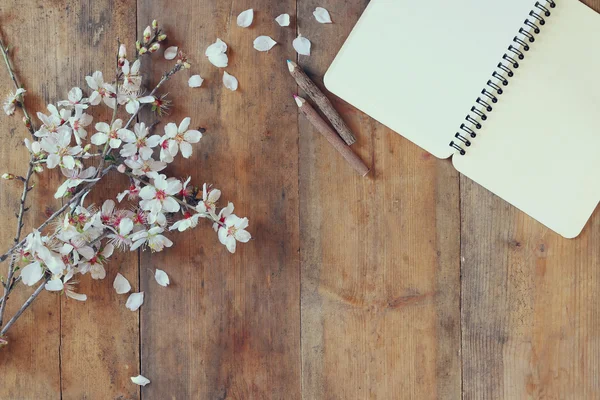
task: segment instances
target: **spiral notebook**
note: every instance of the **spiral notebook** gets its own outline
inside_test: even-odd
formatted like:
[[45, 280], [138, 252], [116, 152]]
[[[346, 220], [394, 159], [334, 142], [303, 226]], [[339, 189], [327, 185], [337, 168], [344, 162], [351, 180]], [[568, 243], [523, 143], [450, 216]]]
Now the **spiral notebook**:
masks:
[[581, 232], [600, 200], [600, 46], [600, 15], [577, 0], [532, 1], [524, 0], [426, 0], [372, 0], [326, 74], [325, 85], [332, 92], [439, 158], [451, 158], [456, 169], [564, 237], [573, 238]]

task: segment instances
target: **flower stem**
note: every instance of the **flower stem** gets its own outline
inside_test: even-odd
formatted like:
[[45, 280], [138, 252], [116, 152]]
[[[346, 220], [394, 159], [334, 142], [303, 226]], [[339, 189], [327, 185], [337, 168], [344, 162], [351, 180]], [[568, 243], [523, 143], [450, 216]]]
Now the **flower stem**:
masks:
[[31, 304], [38, 296], [43, 290], [45, 285], [48, 281], [50, 279], [50, 275], [48, 275], [43, 282], [25, 302], [21, 307], [15, 314], [6, 324], [0, 331], [0, 336], [3, 336], [7, 331], [16, 321], [21, 315]]
[[[21, 236], [23, 224], [23, 219], [24, 215], [27, 210], [25, 206], [26, 199], [29, 191], [29, 182], [34, 170], [34, 163], [33, 165], [34, 156], [31, 154], [28, 170], [25, 178], [23, 182], [23, 187], [17, 219], [17, 231], [14, 238], [14, 243], [18, 243]], [[4, 313], [5, 311], [8, 295], [12, 289], [15, 269], [14, 270], [15, 259], [13, 258], [10, 262], [8, 267], [7, 278], [4, 288], [4, 293], [1, 299], [0, 310], [0, 327], [2, 327]]]
[[[9, 57], [9, 53], [8, 49], [5, 45], [0, 37], [0, 52], [1, 52], [10, 77], [13, 82], [16, 91], [22, 87], [20, 83], [12, 66], [11, 61]], [[32, 136], [34, 135], [35, 131], [35, 127], [34, 127], [29, 114], [23, 102], [19, 102], [25, 117], [28, 122], [27, 128]]]

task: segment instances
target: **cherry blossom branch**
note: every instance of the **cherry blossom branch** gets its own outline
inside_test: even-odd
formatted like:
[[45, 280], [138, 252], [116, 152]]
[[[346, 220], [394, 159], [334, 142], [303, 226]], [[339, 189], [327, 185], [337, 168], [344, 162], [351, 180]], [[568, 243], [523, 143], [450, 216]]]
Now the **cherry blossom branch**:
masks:
[[[215, 219], [208, 213], [201, 213], [197, 211], [195, 207], [183, 201], [177, 197], [173, 195], [166, 195], [174, 200], [178, 203], [188, 209], [192, 210], [197, 213], [200, 214], [218, 224], [221, 226], [223, 225], [221, 221]], [[146, 186], [151, 186], [149, 187], [157, 188], [146, 180], [140, 177], [135, 175], [128, 171], [125, 171], [124, 174], [138, 181]]]
[[[28, 193], [32, 188], [29, 183], [35, 169], [34, 165], [35, 157], [32, 153], [29, 160], [28, 169], [25, 177], [22, 178], [23, 188], [20, 200], [19, 211], [17, 214], [17, 227], [14, 239], [14, 243], [18, 243], [21, 236], [23, 225], [23, 219], [25, 212], [29, 209], [25, 206]], [[15, 259], [12, 259], [8, 266], [7, 279], [4, 283], [4, 292], [1, 299], [0, 310], [0, 328], [2, 324], [8, 296], [14, 286]], [[14, 70], [9, 56], [8, 49], [0, 37], [0, 48], [7, 70], [16, 90], [20, 89], [21, 85]], [[28, 112], [23, 101], [19, 102], [25, 118], [25, 125], [31, 135], [35, 138], [34, 134], [35, 130]]]
[[[19, 212], [17, 216], [17, 231], [14, 239], [14, 243], [18, 243], [21, 236], [23, 225], [23, 217], [26, 211], [25, 204], [26, 198], [28, 193], [31, 189], [28, 185], [34, 170], [33, 160], [33, 156], [31, 156], [27, 173], [23, 183], [23, 189], [20, 201]], [[1, 299], [0, 310], [0, 328], [2, 325], [6, 305], [6, 301], [13, 285], [13, 280], [15, 269], [15, 259], [13, 258], [10, 262], [8, 268], [7, 279], [4, 285], [4, 293]]]
[[[112, 127], [113, 123], [115, 122], [119, 105], [118, 100], [118, 87], [120, 71], [119, 64], [119, 51], [121, 43], [119, 38], [117, 38], [117, 49], [116, 64], [115, 87], [115, 92], [114, 94], [116, 99], [111, 120], [110, 126]], [[108, 139], [104, 146], [97, 171], [94, 177], [97, 177], [104, 165], [106, 156], [110, 149], [109, 145], [110, 141]]]
[[[0, 336], [1, 338], [16, 321], [22, 314], [40, 294], [44, 288], [45, 284], [48, 282], [51, 277], [49, 274], [45, 279], [25, 302], [21, 307], [15, 314], [6, 324], [0, 331]], [[7, 302], [3, 302], [3, 306], [4, 304]]]
[[[164, 74], [159, 82], [155, 87], [150, 93], [149, 96], [154, 96], [160, 87], [166, 82], [175, 74], [184, 68], [184, 64], [178, 63], [169, 71]], [[124, 127], [126, 130], [130, 126], [133, 121], [137, 116], [141, 110], [147, 103], [142, 103], [138, 109], [130, 118]]]
[[[13, 82], [15, 90], [21, 89], [21, 85], [12, 66], [9, 56], [9, 51], [0, 37], [0, 50], [2, 53], [4, 61], [11, 79]], [[31, 135], [33, 136], [35, 132], [35, 128], [32, 123], [28, 112], [23, 101], [19, 102], [19, 103], [26, 119], [25, 124]]]
[[[54, 213], [43, 223], [39, 227], [35, 229], [40, 232], [45, 228], [55, 219], [59, 216], [71, 205], [76, 202], [84, 196], [91, 191], [91, 190], [100, 180], [101, 179], [91, 182], [79, 192], [76, 194], [66, 203], [58, 210]], [[4, 254], [0, 256], [0, 262], [4, 261], [11, 254], [25, 243], [26, 239], [24, 239], [16, 244], [7, 251]], [[109, 171], [115, 167], [115, 165], [111, 164], [102, 171], [100, 178], [107, 174]]]

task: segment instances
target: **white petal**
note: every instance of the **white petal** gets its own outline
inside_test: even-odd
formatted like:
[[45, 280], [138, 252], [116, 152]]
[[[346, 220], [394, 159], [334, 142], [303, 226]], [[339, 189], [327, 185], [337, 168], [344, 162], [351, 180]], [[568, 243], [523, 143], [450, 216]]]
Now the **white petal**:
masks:
[[202, 84], [204, 79], [199, 76], [201, 75], [194, 75], [189, 78], [188, 83], [189, 87], [194, 88], [200, 87]]
[[301, 55], [305, 55], [308, 56], [310, 55], [311, 43], [309, 40], [301, 35], [297, 35], [299, 36], [293, 41], [293, 46], [297, 53]]
[[313, 13], [314, 16], [317, 21], [323, 24], [332, 23], [332, 21], [329, 13], [325, 8], [321, 7], [317, 7]]
[[122, 275], [123, 274], [118, 273], [115, 278], [114, 283], [113, 281], [113, 286], [117, 294], [123, 294], [127, 293], [131, 290], [131, 286], [127, 279]]
[[144, 292], [140, 292], [138, 293], [132, 293], [129, 297], [126, 303], [126, 308], [127, 308], [132, 311], [136, 311], [143, 303], [144, 299]]
[[266, 36], [259, 36], [254, 40], [253, 44], [255, 49], [259, 51], [267, 51], [277, 44], [278, 43], [271, 38], [272, 37]]
[[64, 285], [61, 279], [59, 278], [51, 278], [45, 285], [45, 289], [49, 291], [60, 291], [63, 289]]
[[141, 375], [138, 375], [138, 376], [130, 378], [133, 383], [140, 386], [144, 386], [150, 383], [150, 380], [149, 380], [145, 377]]
[[254, 15], [253, 10], [254, 9], [249, 9], [245, 11], [244, 11], [238, 15], [237, 20], [237, 25], [243, 28], [247, 28], [248, 27], [252, 24]]
[[168, 60], [172, 60], [173, 59], [177, 56], [178, 48], [177, 46], [170, 46], [172, 47], [168, 47], [164, 52], [164, 58]]
[[192, 147], [190, 143], [184, 141], [180, 143], [180, 147], [181, 153], [184, 158], [188, 158], [191, 156], [192, 152]]
[[278, 16], [275, 20], [280, 26], [285, 27], [290, 25], [290, 18], [289, 14], [285, 13]]
[[238, 82], [236, 78], [225, 71], [223, 77], [223, 83], [226, 88], [233, 91], [236, 91], [238, 87]]
[[217, 38], [216, 42], [212, 44], [206, 49], [205, 54], [208, 57], [215, 55], [221, 54], [226, 52], [227, 48], [227, 44], [218, 38]]
[[31, 286], [38, 282], [43, 276], [43, 270], [39, 263], [40, 262], [34, 262], [24, 267], [21, 271], [21, 275], [22, 282], [28, 286]]
[[157, 269], [156, 268], [155, 277], [155, 278], [158, 284], [165, 287], [169, 285], [170, 281], [168, 276], [163, 270]]
[[227, 54], [223, 53], [218, 53], [220, 54], [210, 55], [208, 58], [211, 63], [215, 66], [219, 68], [224, 68], [228, 66], [228, 58]]

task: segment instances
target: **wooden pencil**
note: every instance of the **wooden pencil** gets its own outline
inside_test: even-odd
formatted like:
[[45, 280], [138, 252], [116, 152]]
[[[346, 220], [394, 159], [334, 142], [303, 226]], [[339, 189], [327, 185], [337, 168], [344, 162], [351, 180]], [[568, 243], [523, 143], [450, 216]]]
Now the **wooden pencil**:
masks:
[[319, 108], [332, 124], [334, 128], [346, 143], [346, 144], [351, 145], [356, 142], [356, 138], [347, 126], [337, 111], [335, 110], [330, 101], [316, 85], [296, 63], [290, 60], [287, 60], [288, 69], [293, 78], [294, 78], [301, 89], [306, 92], [311, 99], [316, 103]]
[[294, 95], [294, 98], [302, 114], [304, 114], [314, 127], [318, 129], [320, 133], [324, 136], [352, 167], [363, 177], [367, 175], [370, 169], [365, 164], [327, 123], [304, 98]]

